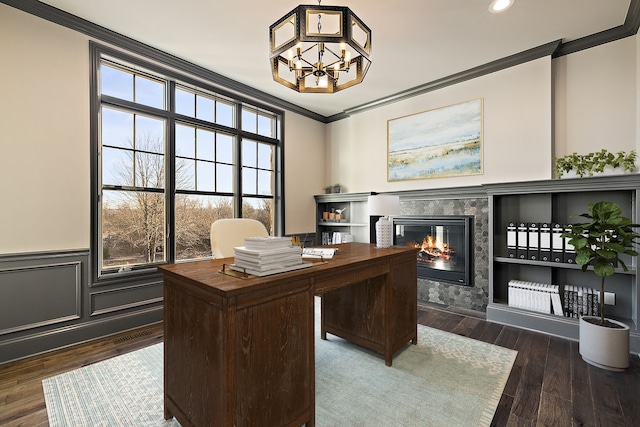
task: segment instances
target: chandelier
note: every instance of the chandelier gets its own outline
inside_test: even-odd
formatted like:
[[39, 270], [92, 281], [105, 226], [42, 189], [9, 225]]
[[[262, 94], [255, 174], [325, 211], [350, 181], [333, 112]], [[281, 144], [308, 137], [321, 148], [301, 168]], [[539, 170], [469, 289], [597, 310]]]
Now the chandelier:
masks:
[[371, 63], [371, 30], [348, 7], [332, 6], [321, 6], [319, 0], [317, 5], [300, 5], [270, 26], [270, 58], [273, 77], [276, 82], [302, 93], [334, 93], [362, 82]]

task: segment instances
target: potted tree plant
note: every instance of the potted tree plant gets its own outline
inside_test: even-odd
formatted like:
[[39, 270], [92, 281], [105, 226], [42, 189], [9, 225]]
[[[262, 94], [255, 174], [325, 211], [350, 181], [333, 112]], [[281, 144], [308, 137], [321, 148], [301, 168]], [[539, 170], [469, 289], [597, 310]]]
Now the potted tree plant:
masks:
[[629, 367], [629, 327], [622, 322], [605, 318], [604, 308], [605, 278], [614, 275], [617, 263], [627, 272], [628, 268], [620, 256], [624, 254], [633, 257], [638, 255], [634, 248], [640, 235], [632, 229], [640, 225], [632, 223], [630, 219], [622, 216], [621, 207], [615, 203], [602, 201], [588, 205], [588, 213], [579, 214], [590, 222], [572, 224], [570, 231], [563, 233], [562, 237], [569, 238], [568, 243], [575, 247], [577, 264], [582, 266], [582, 271], [586, 271], [591, 265], [595, 274], [601, 278], [600, 295], [600, 316], [581, 316], [580, 321], [580, 354], [587, 363], [606, 369], [620, 371]]

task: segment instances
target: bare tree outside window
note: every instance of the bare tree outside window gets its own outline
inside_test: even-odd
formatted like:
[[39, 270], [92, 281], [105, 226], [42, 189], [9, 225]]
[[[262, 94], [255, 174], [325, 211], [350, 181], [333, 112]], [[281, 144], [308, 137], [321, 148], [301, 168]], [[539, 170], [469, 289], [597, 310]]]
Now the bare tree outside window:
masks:
[[[165, 262], [165, 192], [139, 191], [105, 190], [103, 194], [103, 267], [123, 267], [139, 264]], [[211, 257], [210, 236], [210, 226], [217, 219], [234, 217], [232, 197], [177, 194], [175, 198], [176, 213], [175, 226], [176, 234], [175, 239], [177, 260], [184, 260]], [[123, 186], [145, 189], [163, 189], [165, 180], [163, 148], [162, 140], [149, 134], [139, 136], [136, 141], [136, 150], [126, 150], [126, 155], [117, 167], [117, 175]], [[247, 202], [243, 203], [243, 216], [256, 219], [263, 223], [269, 232], [272, 230], [272, 201], [268, 199], [260, 199], [257, 207]], [[177, 164], [175, 174], [178, 185], [189, 178], [183, 168]]]
[[[162, 138], [149, 134], [143, 134], [136, 139], [135, 150], [131, 149], [123, 150], [124, 154], [119, 164], [115, 165], [115, 174], [122, 186], [140, 189], [139, 191], [116, 190], [103, 192], [103, 254], [105, 266], [112, 266], [161, 262], [165, 260], [165, 196], [163, 191], [165, 184], [164, 150]], [[129, 146], [134, 147], [133, 141]]]

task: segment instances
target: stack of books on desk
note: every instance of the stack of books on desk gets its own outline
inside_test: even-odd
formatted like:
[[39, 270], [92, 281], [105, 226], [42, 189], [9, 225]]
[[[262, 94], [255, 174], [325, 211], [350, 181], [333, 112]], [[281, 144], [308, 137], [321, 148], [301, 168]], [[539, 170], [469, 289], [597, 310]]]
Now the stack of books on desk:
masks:
[[252, 237], [245, 239], [245, 247], [234, 247], [234, 263], [229, 267], [234, 270], [247, 273], [253, 275], [262, 276], [308, 267], [311, 263], [303, 262], [302, 257], [302, 248], [299, 246], [292, 246], [291, 242], [291, 238], [279, 237]]

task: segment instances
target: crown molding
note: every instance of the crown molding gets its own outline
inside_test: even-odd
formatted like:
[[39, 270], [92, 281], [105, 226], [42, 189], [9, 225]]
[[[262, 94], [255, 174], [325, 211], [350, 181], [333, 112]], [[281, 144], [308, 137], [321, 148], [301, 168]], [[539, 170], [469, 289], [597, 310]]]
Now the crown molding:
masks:
[[0, 0], [0, 2], [30, 14], [79, 32], [92, 38], [135, 53], [176, 68], [181, 69], [210, 82], [224, 91], [236, 93], [240, 97], [246, 98], [250, 102], [249, 98], [299, 114], [321, 122], [326, 122], [326, 117], [246, 85], [207, 69], [143, 43], [41, 2], [36, 0]]
[[209, 81], [225, 90], [275, 106], [323, 123], [329, 123], [347, 118], [352, 115], [394, 103], [508, 68], [549, 55], [555, 58], [635, 35], [640, 27], [640, 0], [631, 0], [628, 12], [624, 24], [586, 37], [564, 43], [559, 40], [525, 51], [458, 73], [348, 109], [330, 116], [324, 116], [246, 85], [140, 42], [36, 0], [0, 0], [0, 2], [25, 12], [84, 34], [88, 36], [131, 51], [184, 70]]
[[622, 25], [571, 41], [562, 44], [559, 49], [555, 52], [554, 57], [559, 57], [580, 51], [625, 38], [637, 34], [640, 23], [640, 0], [631, 0], [628, 12], [624, 24]]
[[[346, 117], [353, 114], [359, 113], [386, 105], [404, 100], [449, 86], [492, 73], [508, 68], [546, 56], [552, 55], [561, 44], [559, 40], [525, 51], [458, 73], [412, 88], [398, 93], [394, 95], [388, 96], [344, 111]], [[338, 114], [330, 117], [335, 118]]]

